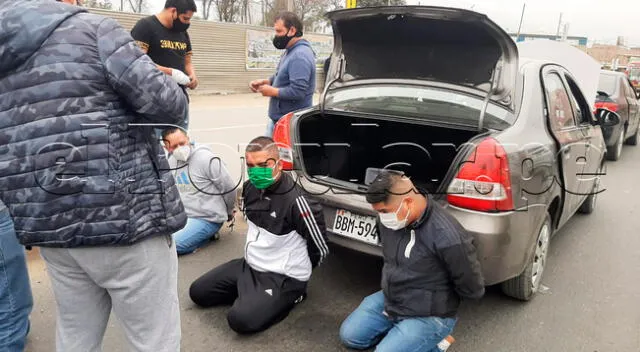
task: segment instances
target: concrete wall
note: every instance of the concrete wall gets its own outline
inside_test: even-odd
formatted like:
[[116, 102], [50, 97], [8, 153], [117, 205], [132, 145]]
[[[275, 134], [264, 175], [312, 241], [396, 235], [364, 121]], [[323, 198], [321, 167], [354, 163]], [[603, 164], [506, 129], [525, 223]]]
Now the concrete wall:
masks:
[[[247, 53], [247, 30], [262, 31], [270, 35], [274, 32], [271, 28], [197, 20], [193, 20], [189, 32], [191, 38], [193, 50], [193, 60], [200, 84], [194, 94], [223, 93], [249, 93], [248, 84], [252, 79], [267, 78], [274, 73], [274, 69], [247, 69], [246, 61]], [[140, 18], [147, 16], [138, 14], [91, 9], [91, 12], [114, 18], [126, 29], [130, 30]], [[323, 80], [322, 70], [318, 70], [318, 80], [317, 89], [321, 89]], [[314, 37], [329, 40], [330, 36], [313, 34]]]

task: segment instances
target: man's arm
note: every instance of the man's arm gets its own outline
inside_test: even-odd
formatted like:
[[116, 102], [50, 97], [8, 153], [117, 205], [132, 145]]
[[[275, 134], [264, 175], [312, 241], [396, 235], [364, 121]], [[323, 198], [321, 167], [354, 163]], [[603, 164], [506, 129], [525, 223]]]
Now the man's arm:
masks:
[[193, 90], [197, 88], [199, 82], [198, 81], [192, 60], [193, 52], [190, 37], [187, 32], [185, 32], [186, 38], [187, 49], [185, 59], [185, 72], [190, 79], [191, 80], [187, 87]]
[[191, 89], [193, 89], [192, 90], [197, 88], [199, 82], [198, 81], [192, 61], [192, 55], [190, 52], [185, 58], [185, 70], [187, 75], [191, 80], [191, 82], [186, 86]]
[[236, 184], [233, 180], [224, 164], [220, 158], [216, 157], [212, 154], [210, 154], [209, 164], [207, 168], [209, 178], [224, 199], [227, 210], [227, 215], [232, 215], [236, 199]]
[[169, 77], [161, 72], [151, 60], [137, 46], [130, 35], [113, 19], [105, 18], [99, 26], [96, 33], [98, 50], [109, 84], [136, 112], [142, 115], [152, 122], [177, 124], [181, 122], [186, 114], [188, 107], [187, 98], [180, 87]]
[[484, 280], [479, 262], [477, 258], [476, 251], [473, 241], [473, 237], [465, 230], [461, 228], [456, 228], [452, 225], [441, 230], [444, 231], [456, 231], [445, 235], [451, 238], [456, 236], [461, 240], [445, 240], [438, 250], [441, 258], [445, 264], [454, 283], [456, 292], [464, 298], [473, 299], [480, 299], [485, 293]]
[[314, 268], [321, 264], [324, 259], [329, 253], [326, 238], [326, 230], [322, 207], [316, 201], [310, 201], [301, 194], [295, 200], [292, 212], [292, 218], [297, 231], [307, 242], [307, 247], [312, 266]]

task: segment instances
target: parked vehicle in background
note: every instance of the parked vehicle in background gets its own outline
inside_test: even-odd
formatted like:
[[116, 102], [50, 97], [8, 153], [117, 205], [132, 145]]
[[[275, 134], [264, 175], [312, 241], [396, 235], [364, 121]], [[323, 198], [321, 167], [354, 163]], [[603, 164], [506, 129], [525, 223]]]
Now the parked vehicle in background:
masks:
[[[296, 174], [304, 188], [323, 204], [329, 239], [336, 244], [369, 254], [380, 255], [380, 245], [376, 230], [376, 214], [366, 202], [362, 193], [366, 191], [365, 177], [369, 168], [385, 168], [403, 171], [417, 186], [433, 195], [474, 237], [487, 285], [501, 283], [505, 294], [523, 300], [531, 299], [540, 287], [551, 236], [577, 211], [589, 213], [594, 210], [605, 149], [600, 124], [614, 125], [620, 120], [615, 113], [601, 110], [597, 118], [575, 79], [567, 69], [550, 61], [519, 58], [517, 47], [509, 35], [484, 15], [462, 9], [411, 6], [343, 10], [330, 13], [335, 41], [326, 93], [319, 106], [287, 115], [277, 125], [274, 136], [287, 166]], [[596, 62], [592, 77], [597, 81], [599, 66]]]
[[626, 71], [627, 77], [636, 91], [640, 91], [640, 57], [631, 57], [628, 62]]
[[610, 127], [602, 127], [602, 131], [607, 147], [607, 159], [617, 161], [621, 156], [623, 149], [623, 144], [637, 145], [640, 137], [640, 102], [638, 101], [639, 95], [632, 86], [625, 74], [618, 72], [602, 70], [600, 74], [600, 78], [595, 106], [597, 108], [605, 108], [618, 113], [622, 122], [618, 125]]

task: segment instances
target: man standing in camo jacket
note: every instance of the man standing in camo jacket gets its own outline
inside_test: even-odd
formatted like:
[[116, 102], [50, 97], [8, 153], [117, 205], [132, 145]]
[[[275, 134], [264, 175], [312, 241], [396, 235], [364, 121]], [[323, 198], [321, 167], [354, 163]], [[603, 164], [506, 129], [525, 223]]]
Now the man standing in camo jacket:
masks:
[[0, 201], [5, 203], [14, 222], [16, 234], [23, 245], [40, 246], [57, 302], [57, 351], [100, 351], [109, 316], [112, 310], [122, 324], [132, 351], [180, 351], [180, 321], [177, 291], [177, 258], [171, 235], [185, 225], [187, 218], [164, 155], [153, 137], [153, 124], [177, 124], [187, 112], [187, 99], [180, 87], [142, 52], [128, 33], [113, 20], [89, 13], [81, 8], [49, 0], [19, 1], [0, 0]]

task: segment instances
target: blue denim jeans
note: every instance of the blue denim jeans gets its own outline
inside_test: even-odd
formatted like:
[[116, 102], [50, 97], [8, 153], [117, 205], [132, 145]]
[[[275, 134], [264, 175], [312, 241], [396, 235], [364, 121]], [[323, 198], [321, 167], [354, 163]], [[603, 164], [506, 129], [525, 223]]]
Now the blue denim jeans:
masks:
[[269, 118], [268, 121], [265, 133], [265, 136], [268, 137], [273, 138], [274, 129], [277, 122]]
[[354, 349], [367, 349], [377, 344], [376, 351], [380, 352], [395, 351], [428, 352], [435, 352], [439, 350], [436, 345], [452, 332], [457, 320], [456, 318], [425, 317], [392, 320], [383, 314], [384, 306], [384, 293], [380, 291], [365, 298], [360, 305], [343, 323], [340, 330], [340, 337], [343, 344], [347, 347]]
[[33, 304], [31, 289], [26, 265], [24, 248], [18, 241], [9, 212], [6, 208], [0, 211], [0, 351], [23, 351], [27, 334], [29, 330], [29, 317]]
[[178, 255], [188, 254], [193, 252], [205, 244], [216, 234], [223, 224], [224, 223], [216, 223], [194, 218], [189, 218], [184, 228], [177, 232], [173, 235], [176, 245]]

